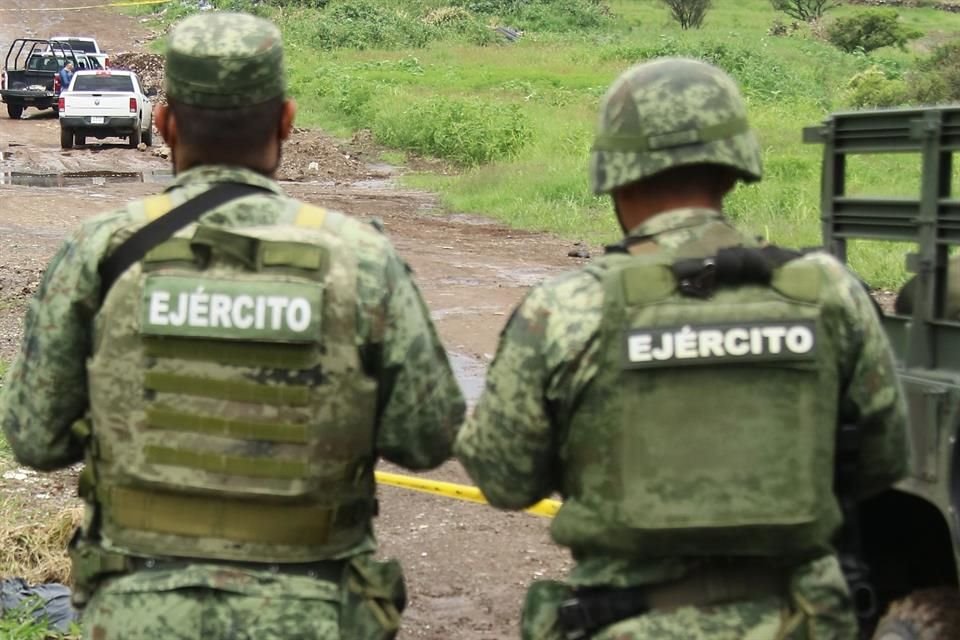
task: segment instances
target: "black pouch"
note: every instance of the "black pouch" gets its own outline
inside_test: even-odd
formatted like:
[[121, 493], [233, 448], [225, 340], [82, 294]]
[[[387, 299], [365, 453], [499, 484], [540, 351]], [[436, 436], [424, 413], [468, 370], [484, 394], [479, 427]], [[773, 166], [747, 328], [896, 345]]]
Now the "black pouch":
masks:
[[340, 623], [341, 637], [368, 640], [392, 640], [399, 630], [402, 612], [406, 604], [406, 589], [401, 566], [396, 560], [378, 561], [367, 554], [351, 559], [345, 568], [341, 588], [341, 618]]
[[571, 587], [561, 582], [548, 580], [534, 582], [527, 591], [521, 619], [521, 640], [564, 640], [566, 636], [558, 621], [557, 613], [559, 605], [573, 596], [573, 591]]

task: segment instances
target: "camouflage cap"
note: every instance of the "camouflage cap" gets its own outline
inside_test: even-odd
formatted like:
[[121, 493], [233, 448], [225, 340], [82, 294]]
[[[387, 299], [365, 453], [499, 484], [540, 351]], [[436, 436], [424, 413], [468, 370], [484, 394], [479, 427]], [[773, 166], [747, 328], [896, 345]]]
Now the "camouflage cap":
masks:
[[598, 128], [591, 154], [591, 182], [594, 193], [601, 194], [674, 167], [702, 163], [713, 163], [733, 167], [746, 182], [758, 181], [762, 176], [760, 146], [748, 124], [745, 105], [735, 82], [722, 70], [701, 61], [677, 58], [664, 58], [634, 66], [619, 77], [607, 92], [601, 104]]
[[183, 104], [214, 109], [239, 107], [262, 103], [285, 95], [285, 81], [281, 35], [277, 27], [269, 21], [246, 14], [223, 12], [209, 12], [189, 17], [179, 23], [170, 34], [166, 54], [165, 87], [167, 95], [175, 101]]

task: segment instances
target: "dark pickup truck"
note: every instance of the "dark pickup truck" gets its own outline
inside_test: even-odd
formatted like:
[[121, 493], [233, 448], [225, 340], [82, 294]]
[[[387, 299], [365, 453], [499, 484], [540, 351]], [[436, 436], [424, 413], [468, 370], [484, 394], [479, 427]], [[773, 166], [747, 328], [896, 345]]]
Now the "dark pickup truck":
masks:
[[59, 90], [58, 71], [69, 61], [74, 62], [75, 69], [81, 68], [80, 56], [67, 43], [40, 39], [19, 38], [13, 41], [6, 56], [4, 69], [0, 78], [0, 100], [7, 105], [7, 111], [10, 118], [16, 119], [20, 118], [25, 108], [32, 107], [39, 109], [56, 108]]

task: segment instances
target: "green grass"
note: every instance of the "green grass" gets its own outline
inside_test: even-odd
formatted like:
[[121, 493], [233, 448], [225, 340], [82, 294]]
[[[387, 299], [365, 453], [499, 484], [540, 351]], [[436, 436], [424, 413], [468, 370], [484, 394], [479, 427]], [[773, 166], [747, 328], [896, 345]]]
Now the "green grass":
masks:
[[[585, 0], [563, 0], [559, 6], [530, 1], [521, 11], [509, 0], [332, 0], [326, 9], [258, 7], [256, 11], [273, 17], [284, 30], [291, 92], [299, 104], [299, 123], [346, 136], [359, 129], [369, 129], [379, 143], [398, 150], [391, 160], [402, 160], [401, 151], [441, 157], [461, 167], [458, 175], [416, 174], [404, 178], [411, 185], [437, 191], [448, 208], [491, 216], [518, 227], [550, 231], [569, 237], [604, 243], [619, 234], [608, 200], [590, 195], [587, 176], [588, 155], [598, 104], [609, 83], [629, 65], [661, 54], [703, 57], [727, 70], [740, 82], [763, 147], [766, 179], [758, 185], [739, 188], [728, 201], [728, 213], [741, 227], [786, 245], [805, 246], [819, 244], [819, 147], [801, 144], [801, 129], [848, 105], [846, 82], [855, 74], [877, 64], [895, 78], [907, 71], [933, 40], [941, 41], [960, 34], [960, 15], [928, 9], [900, 9], [903, 21], [926, 35], [905, 50], [886, 48], [867, 56], [843, 53], [816, 38], [806, 26], [787, 38], [767, 35], [777, 15], [766, 0], [717, 3], [700, 31], [683, 32], [658, 0], [609, 0], [610, 15], [579, 29], [570, 27], [571, 15], [580, 16]], [[499, 40], [481, 45], [476, 30], [424, 25], [423, 17], [446, 5], [477, 7], [476, 24], [506, 24], [526, 29], [521, 41], [511, 44]], [[887, 246], [863, 243], [850, 251], [855, 268], [875, 286], [893, 287], [904, 279], [903, 258]], [[918, 169], [885, 158], [856, 168], [849, 180], [851, 187], [908, 193], [918, 179]], [[345, 32], [330, 20], [346, 15], [353, 21]], [[862, 9], [844, 6], [829, 14], [828, 20]], [[246, 0], [222, 0], [234, 8]]]
[[4, 612], [0, 617], [0, 638], [7, 640], [81, 640], [79, 626], [74, 625], [68, 633], [62, 634], [50, 629], [45, 621], [37, 621], [30, 615], [31, 607], [37, 604], [24, 603], [20, 608]]

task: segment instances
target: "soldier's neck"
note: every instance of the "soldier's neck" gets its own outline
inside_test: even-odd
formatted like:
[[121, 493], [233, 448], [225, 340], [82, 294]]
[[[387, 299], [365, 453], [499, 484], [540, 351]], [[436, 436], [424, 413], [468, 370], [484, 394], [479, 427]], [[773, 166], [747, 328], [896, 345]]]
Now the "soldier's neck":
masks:
[[206, 153], [179, 146], [171, 150], [171, 158], [175, 175], [196, 167], [212, 165], [225, 165], [244, 168], [261, 174], [273, 180], [279, 167], [280, 158], [279, 153], [258, 153], [244, 154], [243, 156], [223, 157], [217, 154]]
[[692, 191], [688, 193], [665, 192], [644, 194], [632, 193], [628, 196], [614, 195], [615, 210], [622, 229], [625, 234], [658, 214], [678, 209], [691, 208], [705, 208], [723, 212], [723, 195]]

